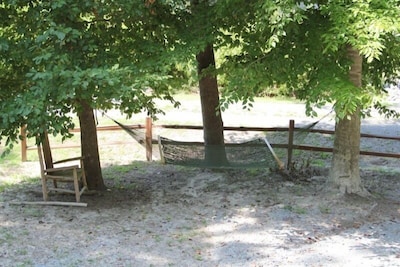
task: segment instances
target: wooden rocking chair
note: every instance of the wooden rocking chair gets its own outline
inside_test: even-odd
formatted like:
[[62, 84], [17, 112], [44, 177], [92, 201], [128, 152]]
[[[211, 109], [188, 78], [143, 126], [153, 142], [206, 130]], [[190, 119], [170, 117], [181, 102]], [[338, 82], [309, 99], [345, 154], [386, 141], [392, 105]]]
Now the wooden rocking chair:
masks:
[[[59, 192], [70, 193], [75, 194], [76, 202], [80, 202], [80, 198], [82, 194], [87, 188], [87, 183], [84, 168], [83, 161], [83, 157], [79, 157], [71, 158], [53, 162], [50, 146], [47, 133], [43, 135], [42, 145], [38, 145], [38, 149], [39, 159], [41, 171], [42, 185], [43, 197], [44, 201], [48, 201], [48, 195], [50, 191]], [[75, 190], [64, 188], [58, 187], [58, 183], [72, 183]], [[75, 165], [65, 165], [58, 167], [54, 167], [57, 165], [63, 163], [71, 162], [72, 161], [79, 163]], [[53, 186], [47, 184], [49, 180], [53, 181]]]

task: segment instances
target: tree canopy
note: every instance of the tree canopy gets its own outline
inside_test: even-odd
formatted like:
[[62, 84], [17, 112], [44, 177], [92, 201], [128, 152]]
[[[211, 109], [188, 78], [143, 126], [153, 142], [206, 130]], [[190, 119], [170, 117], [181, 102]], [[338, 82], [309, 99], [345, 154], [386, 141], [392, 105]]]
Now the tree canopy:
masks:
[[121, 109], [125, 114], [130, 115], [145, 110], [152, 114], [160, 112], [154, 104], [154, 98], [164, 98], [172, 101], [169, 90], [177, 76], [171, 76], [175, 63], [169, 60], [165, 52], [170, 44], [165, 42], [161, 35], [157, 33], [158, 27], [157, 22], [150, 14], [149, 8], [141, 1], [117, 1], [113, 2], [59, 0], [55, 1], [5, 1], [1, 5], [0, 51], [1, 55], [0, 118], [0, 138], [7, 136], [7, 145], [18, 139], [18, 127], [27, 123], [29, 132], [32, 136], [46, 129], [52, 132], [68, 135], [68, 131], [73, 125], [70, 114], [80, 108], [79, 102], [83, 100], [89, 102], [92, 108], [107, 110], [115, 107]]
[[168, 53], [174, 44], [166, 40], [158, 22], [147, 2], [137, 1], [86, 1], [66, 0], [44, 1], [9, 1], [1, 2], [0, 54], [1, 53], [0, 69], [4, 70], [0, 74], [0, 141], [5, 137], [8, 148], [12, 148], [14, 142], [19, 140], [19, 128], [23, 125], [27, 125], [28, 137], [37, 137], [37, 143], [45, 131], [54, 134], [61, 134], [64, 138], [70, 136], [69, 130], [75, 126], [72, 118], [74, 113], [78, 115], [81, 128], [81, 148], [84, 159], [89, 188], [101, 190], [105, 188], [101, 172], [96, 131], [92, 109], [107, 110], [116, 107], [128, 116], [141, 111], [146, 111], [153, 116], [162, 111], [155, 106], [154, 98], [168, 99], [176, 105], [170, 94], [170, 89], [180, 77], [177, 73], [176, 62], [168, 57]]
[[[308, 113], [312, 114], [311, 106], [323, 104], [327, 102], [335, 103], [337, 115], [342, 118], [347, 114], [355, 111], [355, 107], [369, 108], [373, 101], [372, 96], [384, 90], [384, 85], [393, 82], [398, 75], [400, 63], [400, 4], [397, 0], [322, 1], [282, 1], [278, 4], [270, 1], [258, 1], [254, 4], [254, 16], [247, 15], [252, 20], [241, 25], [232, 35], [237, 41], [235, 46], [227, 45], [231, 47], [238, 47], [237, 52], [224, 61], [221, 72], [229, 76], [226, 88], [226, 101], [231, 102], [245, 99], [262, 91], [266, 84], [286, 84], [298, 98], [305, 100], [310, 108]], [[348, 45], [356, 48], [363, 57], [363, 89], [355, 90], [348, 78], [348, 72], [351, 63], [346, 54]]]

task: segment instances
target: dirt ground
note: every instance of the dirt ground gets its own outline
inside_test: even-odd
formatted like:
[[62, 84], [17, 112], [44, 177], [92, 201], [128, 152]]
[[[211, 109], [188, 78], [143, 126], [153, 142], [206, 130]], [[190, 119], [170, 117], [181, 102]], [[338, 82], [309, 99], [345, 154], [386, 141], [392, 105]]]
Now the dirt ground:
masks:
[[[374, 197], [370, 199], [362, 199], [355, 196], [339, 197], [323, 190], [326, 174], [325, 169], [313, 170], [316, 175], [295, 181], [277, 173], [264, 170], [235, 170], [215, 171], [139, 162], [121, 169], [112, 174], [120, 178], [107, 180], [108, 191], [83, 195], [82, 201], [88, 203], [87, 208], [25, 205], [12, 205], [11, 201], [41, 201], [40, 183], [25, 185], [4, 191], [1, 197], [3, 202], [0, 208], [0, 266], [363, 266], [400, 266], [400, 180], [398, 174], [369, 171], [363, 172], [364, 183]], [[53, 195], [52, 200], [73, 201], [73, 196]]]
[[[127, 163], [108, 163], [103, 170], [108, 191], [84, 193], [82, 200], [88, 207], [70, 207], [27, 205], [13, 205], [15, 201], [42, 201], [40, 181], [24, 183], [8, 188], [0, 194], [0, 266], [227, 266], [400, 266], [400, 171], [397, 160], [373, 157], [362, 157], [360, 164], [363, 183], [373, 196], [367, 199], [354, 196], [341, 197], [324, 189], [328, 171], [323, 163], [307, 168], [299, 168], [295, 179], [272, 170], [210, 170], [159, 164], [157, 161], [150, 163], [141, 160]], [[377, 126], [380, 132], [398, 134], [399, 126], [391, 124], [387, 129], [385, 124], [365, 123], [365, 130], [373, 132]], [[15, 172], [30, 175], [39, 173], [37, 161], [23, 163]], [[383, 146], [399, 152], [399, 147], [376, 139], [375, 143], [368, 142], [363, 145], [378, 148]], [[52, 194], [51, 201], [74, 201], [73, 196]], [[318, 155], [312, 159], [330, 161], [326, 156]], [[305, 158], [297, 154], [298, 159]]]

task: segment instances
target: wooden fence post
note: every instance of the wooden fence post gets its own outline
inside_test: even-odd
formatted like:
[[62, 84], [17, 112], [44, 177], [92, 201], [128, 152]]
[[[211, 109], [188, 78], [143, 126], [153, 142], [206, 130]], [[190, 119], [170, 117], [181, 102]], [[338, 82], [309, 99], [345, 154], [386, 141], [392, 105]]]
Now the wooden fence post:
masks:
[[288, 142], [287, 159], [287, 166], [286, 164], [288, 171], [291, 167], [292, 160], [293, 146], [294, 130], [295, 126], [295, 122], [294, 120], [290, 120], [289, 122], [288, 137]]
[[145, 125], [146, 129], [145, 137], [146, 145], [146, 157], [147, 161], [152, 161], [152, 118], [150, 117], [146, 117], [146, 121]]
[[22, 162], [26, 162], [27, 160], [27, 148], [26, 131], [26, 125], [22, 126], [20, 130], [21, 140], [21, 160]]

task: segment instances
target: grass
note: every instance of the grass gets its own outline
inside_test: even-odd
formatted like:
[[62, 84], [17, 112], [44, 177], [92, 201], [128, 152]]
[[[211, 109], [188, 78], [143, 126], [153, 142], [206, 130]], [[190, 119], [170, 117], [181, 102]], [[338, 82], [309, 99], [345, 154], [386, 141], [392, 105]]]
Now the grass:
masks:
[[[8, 189], [12, 188], [16, 188], [23, 187], [28, 184], [34, 184], [39, 182], [41, 180], [39, 179], [40, 173], [31, 168], [32, 162], [25, 164], [21, 162], [21, 157], [18, 149], [14, 149], [5, 157], [0, 157], [0, 193]], [[1, 146], [0, 148], [0, 154], [1, 152]], [[37, 155], [36, 158], [37, 161]]]
[[4, 228], [0, 228], [0, 239], [1, 243], [11, 243], [14, 239], [15, 241], [15, 236], [10, 233], [8, 229]]
[[116, 176], [122, 175], [127, 173], [137, 166], [133, 164], [129, 165], [116, 165], [108, 167], [103, 169], [103, 175], [108, 178], [112, 179]]
[[24, 176], [19, 176], [15, 174], [14, 176], [4, 178], [0, 177], [0, 193], [12, 188], [14, 189], [21, 188], [22, 188], [27, 185], [39, 184], [41, 179], [37, 176], [30, 177]]
[[16, 265], [14, 266], [19, 267], [26, 267], [33, 266], [33, 262], [30, 260], [25, 260], [21, 263], [16, 263]]
[[131, 164], [129, 165], [118, 165], [110, 166], [106, 168], [103, 168], [102, 171], [104, 179], [110, 181], [113, 185], [113, 187], [121, 189], [133, 189], [137, 188], [138, 185], [136, 183], [132, 183], [128, 184], [124, 178], [128, 172], [129, 173], [132, 169], [139, 167], [137, 166], [143, 166], [143, 164]]
[[327, 159], [329, 158], [324, 157], [324, 152], [320, 154], [320, 158], [314, 159], [313, 160], [312, 166], [319, 167], [325, 167], [327, 162]]
[[157, 234], [152, 236], [155, 242], [159, 243], [164, 239], [161, 237], [162, 236]]
[[380, 173], [386, 175], [390, 176], [395, 175], [399, 175], [400, 173], [400, 169], [396, 167], [395, 168], [391, 167], [383, 166], [375, 166], [375, 165], [373, 166], [363, 167], [363, 170], [367, 171], [366, 170]]
[[307, 213], [307, 209], [299, 206], [293, 205], [286, 205], [285, 204], [284, 209], [297, 214], [305, 214]]
[[24, 214], [25, 214], [30, 217], [39, 218], [43, 217], [45, 214], [44, 215], [44, 210], [40, 208], [34, 207], [30, 206], [32, 207], [24, 207], [24, 211], [23, 209]]
[[4, 192], [7, 188], [13, 187], [12, 186], [15, 184], [9, 181], [2, 181], [0, 185], [0, 192]]
[[320, 212], [324, 214], [330, 214], [331, 212], [331, 208], [325, 205], [322, 205], [322, 203], [319, 207]]

